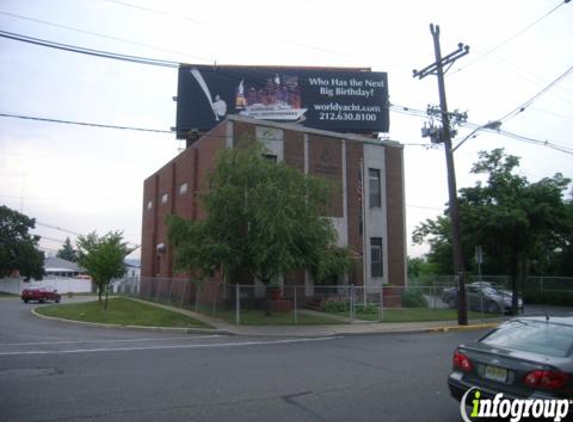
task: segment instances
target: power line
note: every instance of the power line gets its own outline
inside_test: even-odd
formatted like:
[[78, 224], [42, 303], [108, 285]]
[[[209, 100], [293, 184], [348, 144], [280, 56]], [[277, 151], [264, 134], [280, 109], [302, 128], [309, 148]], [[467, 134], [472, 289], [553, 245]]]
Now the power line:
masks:
[[531, 28], [549, 16], [566, 3], [567, 3], [571, 0], [564, 0], [559, 4], [540, 17], [505, 40], [477, 57], [477, 58], [458, 68], [454, 74], [458, 73], [475, 63], [496, 51], [512, 41]]
[[[272, 37], [272, 34], [246, 30], [237, 25], [236, 31], [247, 35], [259, 41], [262, 39], [270, 39], [284, 44], [288, 44], [313, 50], [346, 57], [356, 57], [358, 56], [344, 52], [333, 50], [318, 46], [300, 42], [292, 41], [293, 39]], [[200, 20], [183, 15], [166, 12], [161, 10], [116, 0], [102, 0], [104, 1], [122, 6], [147, 12], [193, 23], [205, 26], [211, 26], [215, 23]]]
[[[126, 55], [90, 49], [58, 43], [0, 30], [0, 37], [2, 37], [33, 44], [57, 49], [100, 57], [163, 67], [178, 68], [181, 64], [174, 62], [142, 57]], [[78, 125], [123, 130], [128, 130], [159, 133], [167, 133], [171, 134], [175, 131], [154, 129], [84, 122], [20, 115], [5, 113], [0, 113], [0, 117], [5, 117], [34, 120], [54, 123]], [[573, 66], [563, 74], [537, 94], [525, 103], [499, 120], [507, 119], [514, 114], [521, 112], [538, 98], [550, 89], [573, 71]], [[509, 132], [502, 132], [506, 135], [518, 140], [533, 141], [541, 145], [549, 146], [559, 151], [570, 153], [565, 147], [553, 144], [547, 141], [540, 141], [514, 134], [509, 135]], [[416, 117], [425, 117], [427, 113], [407, 107], [393, 106], [396, 112], [412, 115]]]
[[0, 195], [0, 198], [5, 199], [14, 200], [37, 201], [87, 201], [85, 202], [94, 201], [131, 201], [137, 199], [141, 199], [143, 196], [119, 197], [112, 197], [96, 198], [98, 197], [90, 198], [80, 198], [58, 197], [32, 197], [12, 196]]
[[93, 56], [129, 62], [169, 68], [178, 68], [180, 64], [178, 62], [148, 58], [139, 56], [134, 56], [108, 52], [100, 50], [90, 49], [46, 40], [0, 30], [0, 37], [28, 43], [41, 46], [72, 52]]
[[0, 11], [0, 14], [3, 15], [46, 25], [80, 33], [91, 35], [103, 38], [139, 46], [153, 49], [170, 53], [180, 54], [185, 56], [202, 59], [208, 61], [210, 60], [203, 57], [191, 55], [180, 51], [168, 49], [158, 46], [144, 43], [119, 37], [108, 35], [86, 30], [79, 28], [47, 21], [35, 18], [20, 15], [4, 11]]
[[[40, 226], [51, 229], [55, 230], [74, 235], [75, 236], [86, 236], [82, 234], [71, 230], [62, 228], [57, 226], [43, 223], [37, 221], [35, 222], [36, 226]], [[138, 248], [142, 245], [140, 245], [134, 242], [127, 241], [127, 243], [137, 248]], [[50, 239], [50, 238], [44, 236], [38, 235], [47, 239]], [[57, 242], [57, 239], [51, 239], [52, 240], [56, 240]]]
[[[558, 151], [570, 154], [573, 153], [573, 149], [568, 147], [545, 140], [540, 140], [505, 130], [491, 130], [484, 127], [483, 131], [493, 133], [520, 141], [532, 144], [549, 147]], [[423, 110], [410, 107], [391, 104], [390, 111], [420, 118], [427, 118], [427, 113]], [[462, 122], [459, 126], [471, 129], [475, 129], [483, 126], [478, 124], [469, 122]], [[405, 144], [403, 145], [420, 146], [428, 146], [428, 144]]]
[[[92, 127], [112, 129], [123, 130], [130, 130], [157, 133], [165, 133], [174, 134], [176, 131], [171, 131], [112, 125], [91, 123], [74, 121], [57, 119], [51, 119], [32, 116], [19, 115], [4, 113], [0, 113], [0, 117], [6, 117], [62, 124], [78, 125]], [[502, 130], [500, 131], [490, 131], [494, 133], [521, 141], [551, 148], [561, 152], [571, 154], [573, 151], [567, 147], [544, 140], [539, 140], [522, 135], [507, 131]], [[392, 105], [390, 111], [401, 113], [420, 118], [427, 117], [424, 111], [406, 107]], [[427, 147], [431, 146], [430, 144], [420, 143], [402, 143], [406, 146], [418, 146]], [[462, 126], [475, 129], [481, 125], [473, 123], [467, 122], [460, 125]], [[216, 138], [226, 139], [226, 137], [210, 134], [209, 136]], [[46, 198], [36, 198], [39, 199], [48, 199]], [[484, 131], [489, 131], [485, 128]], [[409, 109], [410, 111], [404, 110]]]
[[543, 141], [506, 131], [500, 129], [499, 133], [504, 136], [518, 140], [524, 142], [537, 145], [545, 146], [553, 149], [558, 151], [573, 155], [573, 149], [560, 145], [552, 143], [548, 141]]
[[33, 116], [21, 115], [6, 113], [0, 113], [0, 117], [15, 118], [20, 119], [40, 121], [52, 123], [75, 125], [94, 127], [111, 129], [136, 131], [158, 133], [167, 133], [171, 134], [175, 133], [174, 131], [135, 127], [93, 123], [87, 122], [76, 121], [57, 119], [46, 118]]
[[521, 105], [514, 109], [498, 120], [502, 121], [506, 121], [516, 116], [520, 113], [524, 111], [530, 105], [539, 98], [564, 79], [573, 72], [573, 66], [572, 66], [562, 74], [548, 85], [525, 102]]
[[[178, 68], [182, 65], [177, 62], [122, 54], [109, 52], [101, 50], [97, 50], [65, 44], [53, 42], [48, 40], [26, 36], [27, 35], [17, 34], [0, 30], [0, 37], [8, 38], [13, 40], [25, 42], [36, 45], [51, 48], [103, 58], [118, 60], [134, 63], [172, 68]], [[226, 70], [225, 67], [218, 67], [217, 70], [219, 75], [235, 80], [236, 76]], [[322, 98], [319, 94], [311, 93], [307, 93], [307, 95]], [[245, 77], [244, 81], [259, 82]], [[274, 72], [270, 73], [274, 76]], [[364, 68], [359, 69], [364, 71]]]
[[83, 234], [67, 229], [61, 228], [61, 227], [49, 224], [41, 223], [43, 222], [35, 221], [36, 225], [55, 230], [70, 234], [77, 236], [83, 236]]

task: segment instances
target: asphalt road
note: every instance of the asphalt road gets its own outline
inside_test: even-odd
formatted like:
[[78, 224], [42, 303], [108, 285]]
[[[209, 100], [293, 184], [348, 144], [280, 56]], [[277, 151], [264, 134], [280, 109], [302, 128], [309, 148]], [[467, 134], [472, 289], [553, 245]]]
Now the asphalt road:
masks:
[[37, 319], [29, 313], [31, 307], [13, 299], [0, 299], [0, 421], [104, 421], [108, 422], [211, 421], [361, 421], [427, 421], [454, 422], [460, 421], [458, 404], [449, 397], [446, 384], [453, 349], [459, 343], [479, 336], [480, 332], [425, 334], [391, 334], [302, 339], [199, 335], [189, 335], [89, 328]]

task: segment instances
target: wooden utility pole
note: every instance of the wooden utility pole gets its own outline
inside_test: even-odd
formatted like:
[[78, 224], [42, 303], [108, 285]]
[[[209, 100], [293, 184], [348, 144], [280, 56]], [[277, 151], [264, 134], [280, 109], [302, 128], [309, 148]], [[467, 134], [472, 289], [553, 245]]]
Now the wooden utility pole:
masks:
[[457, 50], [442, 58], [439, 38], [440, 32], [439, 26], [431, 24], [430, 29], [433, 37], [436, 61], [421, 71], [414, 70], [414, 77], [421, 79], [428, 75], [436, 75], [438, 80], [442, 126], [442, 134], [441, 139], [444, 143], [447, 169], [449, 198], [449, 213], [451, 221], [454, 272], [458, 280], [457, 306], [458, 310], [458, 325], [468, 325], [466, 298], [465, 283], [465, 273], [462, 249], [459, 216], [459, 210], [454, 162], [453, 158], [450, 121], [447, 105], [444, 77], [444, 66], [454, 63], [457, 59], [469, 53], [469, 47], [460, 43]]

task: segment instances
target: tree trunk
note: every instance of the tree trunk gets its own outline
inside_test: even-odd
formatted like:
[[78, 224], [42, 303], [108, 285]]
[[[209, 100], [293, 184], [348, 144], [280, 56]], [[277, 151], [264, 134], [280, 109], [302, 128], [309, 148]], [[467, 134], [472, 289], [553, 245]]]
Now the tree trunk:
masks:
[[109, 286], [106, 286], [106, 291], [105, 298], [104, 309], [107, 310], [108, 306], [109, 289]]

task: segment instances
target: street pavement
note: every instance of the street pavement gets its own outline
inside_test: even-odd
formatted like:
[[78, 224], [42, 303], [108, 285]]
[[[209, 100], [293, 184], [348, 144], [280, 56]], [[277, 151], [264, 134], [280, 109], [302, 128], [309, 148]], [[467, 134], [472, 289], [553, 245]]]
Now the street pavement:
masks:
[[[206, 421], [361, 421], [429, 421], [456, 422], [460, 420], [458, 403], [449, 396], [446, 381], [451, 365], [452, 352], [458, 344], [481, 337], [485, 330], [421, 332], [428, 328], [422, 324], [408, 327], [410, 332], [381, 331], [380, 324], [353, 324], [354, 331], [340, 332], [330, 326], [319, 332], [306, 327], [256, 329], [252, 327], [241, 332], [240, 327], [218, 326], [218, 330], [197, 333], [144, 331], [92, 327], [36, 318], [29, 311], [37, 305], [25, 305], [16, 298], [2, 298], [0, 304], [0, 422], [96, 421], [111, 422]], [[370, 332], [361, 332], [359, 327], [370, 327]], [[225, 334], [225, 329], [232, 329], [233, 333]]]
[[483, 331], [425, 333], [400, 333], [351, 335], [345, 334], [306, 337], [282, 335], [265, 336], [147, 332], [89, 327], [39, 319], [30, 314], [31, 307], [13, 299], [0, 299], [0, 422], [65, 421], [143, 422], [174, 421], [373, 421], [459, 421], [458, 404], [449, 397], [445, 381], [451, 364], [452, 351], [457, 344], [478, 337]]

